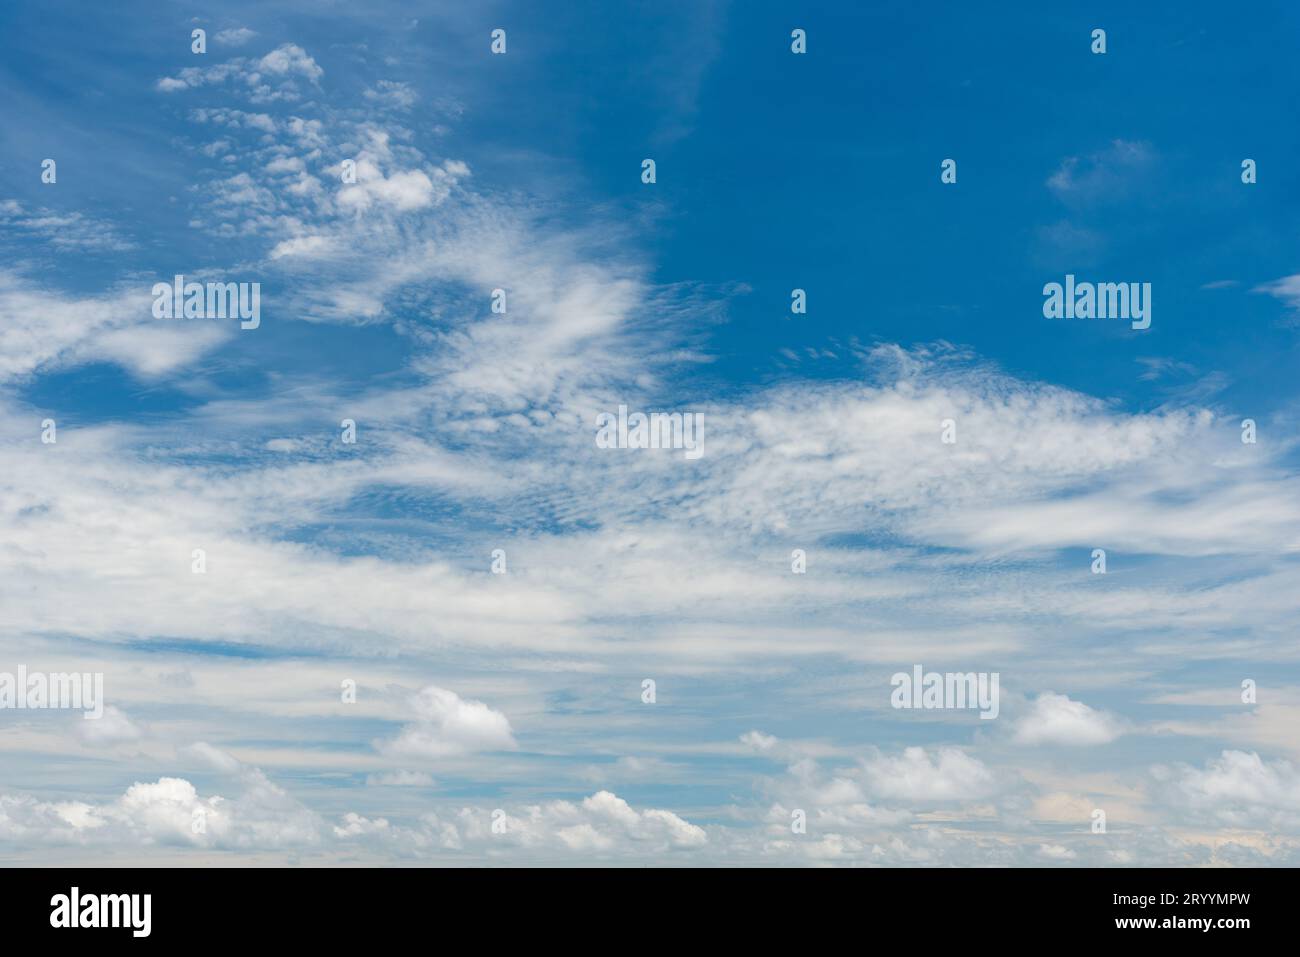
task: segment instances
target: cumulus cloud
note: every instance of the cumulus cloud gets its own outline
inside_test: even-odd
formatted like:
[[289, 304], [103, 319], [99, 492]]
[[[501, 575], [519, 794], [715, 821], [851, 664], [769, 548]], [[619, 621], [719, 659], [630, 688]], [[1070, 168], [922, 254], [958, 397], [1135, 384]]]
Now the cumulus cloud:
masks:
[[412, 697], [410, 703], [417, 716], [417, 720], [403, 727], [395, 739], [378, 744], [383, 754], [412, 758], [436, 759], [483, 751], [513, 750], [517, 747], [509, 721], [505, 715], [478, 701], [461, 699], [455, 692], [429, 685]]
[[1111, 742], [1123, 733], [1122, 723], [1111, 715], [1093, 709], [1064, 695], [1047, 692], [1037, 696], [1026, 713], [1016, 724], [1013, 739], [1019, 743], [1030, 745], [1057, 744], [1071, 746], [1101, 745]]
[[1300, 770], [1286, 760], [1267, 761], [1255, 752], [1225, 750], [1201, 768], [1188, 765], [1158, 766], [1153, 769], [1154, 776], [1162, 785], [1171, 804], [1188, 812], [1198, 819], [1207, 820], [1221, 826], [1266, 828], [1293, 834], [1300, 833]]
[[996, 789], [996, 780], [992, 772], [979, 760], [954, 747], [938, 747], [932, 754], [922, 747], [908, 747], [898, 756], [879, 755], [864, 762], [871, 791], [882, 798], [920, 803], [976, 800], [991, 795]]
[[372, 154], [364, 151], [356, 161], [356, 182], [343, 187], [337, 196], [341, 209], [361, 212], [376, 204], [384, 205], [398, 212], [408, 212], [422, 209], [443, 202], [458, 182], [469, 174], [468, 166], [458, 161], [446, 161], [441, 166], [428, 169], [383, 170]]
[[273, 74], [284, 75], [294, 74], [302, 76], [311, 81], [316, 81], [323, 75], [323, 71], [311, 56], [295, 44], [284, 44], [262, 57], [258, 64], [259, 68]]
[[[346, 811], [332, 824], [270, 781], [261, 770], [240, 765], [237, 772], [238, 791], [231, 797], [203, 796], [190, 781], [172, 776], [133, 784], [117, 799], [100, 805], [78, 801], [43, 801], [24, 795], [0, 794], [0, 839], [20, 844], [67, 844], [106, 847], [168, 846], [248, 851], [289, 850], [327, 854], [342, 848], [358, 848], [378, 858], [430, 856], [462, 851], [520, 860], [624, 856], [643, 857], [702, 849], [709, 843], [705, 830], [670, 811], [656, 808], [637, 809], [610, 791], [599, 791], [577, 802], [562, 800], [507, 809], [462, 806], [423, 812], [413, 819], [399, 820]], [[424, 786], [405, 771], [386, 786]]]
[[774, 736], [765, 734], [757, 730], [752, 730], [740, 736], [740, 741], [749, 747], [761, 752], [771, 751], [778, 744], [778, 739]]
[[600, 856], [620, 852], [660, 853], [672, 850], [688, 850], [704, 846], [709, 841], [706, 832], [670, 811], [658, 809], [639, 811], [611, 792], [601, 790], [579, 802], [557, 801], [526, 807], [498, 817], [504, 831], [492, 832], [492, 815], [462, 811], [457, 820], [461, 839], [467, 843], [497, 838], [500, 843], [528, 848], [559, 848], [585, 855]]
[[116, 801], [97, 805], [81, 802], [46, 802], [22, 795], [0, 795], [0, 836], [21, 843], [45, 842], [104, 845], [168, 845], [253, 850], [319, 845], [324, 829], [322, 820], [255, 769], [245, 770], [240, 794], [229, 799], [218, 796], [202, 797], [192, 783], [176, 776], [132, 784]]

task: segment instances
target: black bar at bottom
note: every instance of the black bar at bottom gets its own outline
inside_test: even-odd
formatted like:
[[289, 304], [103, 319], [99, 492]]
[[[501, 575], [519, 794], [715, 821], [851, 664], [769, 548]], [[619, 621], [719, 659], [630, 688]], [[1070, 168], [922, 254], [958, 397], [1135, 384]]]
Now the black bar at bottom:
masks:
[[0, 869], [0, 912], [7, 942], [36, 939], [52, 943], [76, 933], [76, 943], [167, 944], [317, 943], [334, 947], [350, 942], [369, 946], [402, 935], [459, 928], [472, 948], [506, 939], [587, 938], [611, 946], [641, 940], [670, 947], [708, 940], [765, 942], [773, 932], [847, 934], [863, 943], [985, 943], [1023, 933], [1052, 932], [1061, 941], [1109, 939], [1229, 947], [1286, 933], [1296, 878], [1295, 869], [1199, 870], [1175, 869], [1071, 870], [989, 869], [952, 870], [582, 869], [31, 869]]

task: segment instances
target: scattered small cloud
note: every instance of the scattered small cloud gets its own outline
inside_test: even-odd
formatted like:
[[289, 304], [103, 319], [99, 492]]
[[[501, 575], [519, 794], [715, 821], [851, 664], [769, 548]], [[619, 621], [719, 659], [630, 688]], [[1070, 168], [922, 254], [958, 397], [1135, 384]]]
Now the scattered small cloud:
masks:
[[246, 44], [258, 35], [254, 30], [244, 27], [229, 28], [218, 31], [213, 38], [221, 45], [238, 47]]

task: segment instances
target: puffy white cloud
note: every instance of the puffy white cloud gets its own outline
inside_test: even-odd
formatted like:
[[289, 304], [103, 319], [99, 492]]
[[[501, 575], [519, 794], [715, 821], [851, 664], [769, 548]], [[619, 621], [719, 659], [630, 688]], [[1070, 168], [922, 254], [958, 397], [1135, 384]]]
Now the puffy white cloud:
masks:
[[[239, 765], [234, 780], [240, 786], [234, 797], [202, 796], [190, 781], [172, 776], [133, 784], [117, 799], [101, 805], [78, 801], [45, 802], [23, 795], [0, 794], [0, 839], [22, 844], [73, 844], [118, 847], [161, 845], [246, 851], [293, 850], [329, 854], [342, 848], [358, 848], [374, 858], [422, 857], [466, 850], [479, 860], [485, 851], [495, 857], [524, 860], [566, 860], [594, 855], [645, 857], [670, 852], [692, 852], [708, 845], [707, 832], [670, 811], [653, 808], [639, 810], [609, 791], [599, 791], [576, 803], [562, 800], [501, 811], [488, 807], [468, 807], [426, 812], [406, 821], [346, 811], [332, 825], [274, 784], [258, 769]], [[505, 832], [492, 830], [494, 818], [504, 822]]]
[[1159, 766], [1152, 771], [1161, 783], [1170, 802], [1199, 818], [1211, 821], [1221, 826], [1266, 828], [1295, 834], [1300, 832], [1300, 770], [1286, 760], [1266, 761], [1256, 752], [1225, 750], [1202, 768], [1183, 765], [1173, 767]]
[[0, 835], [12, 841], [123, 845], [173, 845], [252, 850], [319, 845], [325, 828], [321, 819], [268, 780], [256, 769], [245, 769], [242, 774], [242, 791], [234, 798], [202, 797], [188, 780], [172, 777], [132, 784], [118, 800], [97, 806], [82, 802], [44, 802], [22, 795], [0, 795]]
[[611, 792], [601, 790], [579, 802], [557, 801], [517, 809], [504, 815], [504, 832], [491, 832], [492, 815], [481, 811], [463, 809], [457, 819], [460, 838], [467, 848], [486, 842], [537, 850], [562, 848], [568, 851], [597, 856], [614, 852], [650, 854], [673, 850], [692, 850], [708, 844], [707, 832], [670, 811], [658, 809], [639, 811]]
[[771, 751], [778, 744], [778, 739], [774, 736], [765, 734], [757, 730], [752, 730], [740, 736], [740, 741], [749, 747], [761, 752]]
[[374, 162], [363, 155], [357, 162], [357, 181], [342, 188], [338, 195], [338, 204], [345, 210], [363, 211], [378, 203], [398, 212], [412, 212], [443, 202], [460, 179], [467, 175], [467, 169], [461, 164], [448, 163], [427, 171], [423, 169], [393, 170], [386, 173]]
[[281, 45], [258, 61], [258, 67], [267, 72], [279, 75], [297, 74], [315, 82], [323, 75], [324, 71], [307, 52], [295, 44], [290, 43]]
[[1037, 696], [1025, 714], [1016, 724], [1014, 738], [1018, 743], [1030, 745], [1054, 744], [1077, 746], [1107, 744], [1123, 734], [1123, 725], [1118, 719], [1104, 712], [1095, 710], [1065, 695], [1046, 692]]
[[404, 726], [394, 740], [379, 743], [379, 749], [385, 754], [398, 757], [436, 759], [483, 751], [512, 750], [517, 747], [509, 721], [505, 715], [478, 701], [461, 699], [455, 692], [429, 685], [412, 697], [411, 705], [418, 717], [416, 721]]
[[390, 833], [390, 825], [388, 820], [381, 818], [370, 820], [354, 812], [346, 812], [343, 817], [341, 824], [333, 827], [333, 832], [336, 837], [345, 839], [350, 838], [381, 836]]
[[954, 747], [938, 747], [932, 754], [922, 747], [908, 747], [898, 756], [880, 755], [867, 760], [864, 765], [871, 791], [882, 798], [921, 803], [977, 800], [988, 796], [996, 791], [996, 780], [992, 771], [979, 760]]

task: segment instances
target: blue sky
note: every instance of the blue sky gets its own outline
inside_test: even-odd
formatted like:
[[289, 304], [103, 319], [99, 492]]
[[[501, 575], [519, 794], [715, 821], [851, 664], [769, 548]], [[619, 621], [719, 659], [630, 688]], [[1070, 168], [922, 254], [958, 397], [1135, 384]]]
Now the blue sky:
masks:
[[[1281, 3], [1239, 12], [1207, 4], [1017, 4], [990, 11], [931, 4], [386, 4], [121, 4], [108, 9], [56, 3], [0, 12], [0, 250], [0, 608], [0, 668], [104, 673], [107, 715], [0, 710], [0, 860], [89, 862], [1088, 865], [1296, 863], [1300, 834], [1299, 693], [1294, 636], [1300, 510], [1295, 421], [1300, 298], [1295, 125], [1287, 122], [1297, 13]], [[152, 317], [151, 288], [179, 273], [200, 281], [260, 283], [262, 323]], [[935, 672], [1000, 674], [1000, 714], [892, 708], [890, 677], [918, 665]], [[619, 408], [701, 414], [704, 454], [596, 446], [596, 416]], [[1151, 284], [1151, 322], [1043, 318], [1043, 285], [1078, 280]], [[807, 314], [791, 314], [791, 290], [807, 291]]]

